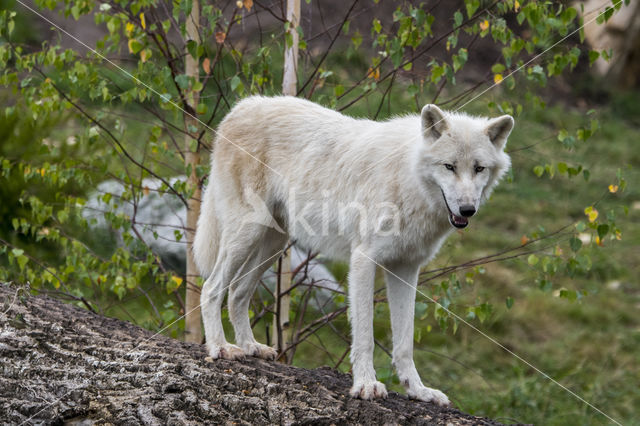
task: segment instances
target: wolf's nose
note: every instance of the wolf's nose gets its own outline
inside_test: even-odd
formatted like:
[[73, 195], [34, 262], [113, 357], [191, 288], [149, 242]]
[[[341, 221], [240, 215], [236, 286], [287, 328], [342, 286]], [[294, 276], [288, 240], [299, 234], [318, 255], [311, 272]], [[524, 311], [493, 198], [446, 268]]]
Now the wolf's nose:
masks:
[[464, 217], [470, 217], [474, 215], [476, 211], [475, 207], [472, 205], [461, 205], [459, 211], [460, 209], [460, 215]]

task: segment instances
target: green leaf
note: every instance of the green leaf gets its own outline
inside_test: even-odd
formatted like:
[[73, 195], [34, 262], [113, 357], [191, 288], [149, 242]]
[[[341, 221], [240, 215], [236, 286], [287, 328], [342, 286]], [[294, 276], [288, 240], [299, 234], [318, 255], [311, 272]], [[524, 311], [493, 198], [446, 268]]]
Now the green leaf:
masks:
[[562, 174], [567, 173], [568, 169], [567, 164], [563, 162], [559, 162], [557, 165], [558, 172]]
[[191, 91], [192, 90], [196, 92], [200, 92], [203, 88], [203, 84], [200, 80], [196, 80], [193, 84]]
[[575, 301], [578, 297], [578, 293], [574, 290], [561, 289], [559, 295], [560, 297], [565, 298], [571, 301]]
[[570, 246], [571, 248], [574, 252], [578, 252], [581, 248], [582, 246], [582, 242], [579, 238], [575, 237], [572, 237], [569, 241]]
[[453, 58], [453, 68], [454, 72], [457, 72], [467, 61], [468, 57], [468, 53], [467, 49], [463, 48], [459, 49], [459, 50], [457, 55], [453, 55], [452, 60]]
[[231, 80], [230, 82], [230, 86], [231, 90], [235, 92], [240, 93], [244, 90], [244, 86], [239, 76], [235, 75]]
[[357, 49], [359, 48], [361, 44], [363, 39], [362, 36], [358, 30], [356, 30], [354, 34], [351, 38], [351, 40], [353, 44], [355, 49]]
[[539, 258], [534, 254], [531, 254], [528, 258], [527, 260], [529, 265], [533, 266], [537, 264], [539, 262]]
[[191, 152], [197, 152], [198, 148], [198, 140], [193, 138], [192, 137], [189, 141], [189, 148]]
[[137, 283], [134, 277], [132, 276], [128, 276], [125, 281], [126, 283], [126, 288], [131, 289], [132, 289], [136, 288], [137, 284]]
[[511, 297], [507, 297], [505, 301], [507, 308], [510, 309], [512, 308], [514, 303], [514, 299]]
[[445, 70], [444, 66], [436, 65], [438, 64], [433, 64], [431, 70], [431, 81], [434, 83], [438, 83], [444, 74]]
[[533, 170], [534, 174], [538, 177], [541, 177], [544, 173], [544, 167], [540, 165], [538, 165], [533, 168]]
[[28, 262], [28, 258], [24, 255], [20, 255], [16, 257], [16, 260], [19, 266], [21, 272], [22, 271], [23, 271], [25, 267]]
[[609, 225], [607, 224], [599, 224], [597, 228], [597, 232], [600, 239], [601, 240], [606, 236], [609, 231]]
[[193, 40], [189, 40], [186, 45], [187, 50], [190, 55], [194, 58], [197, 59], [199, 58], [198, 51], [198, 44], [197, 42]]
[[454, 14], [454, 19], [455, 27], [459, 27], [462, 23], [464, 18], [461, 12], [457, 10]]
[[506, 68], [503, 64], [499, 63], [497, 63], [493, 65], [491, 69], [492, 73], [497, 74], [499, 74], [503, 72]]
[[130, 39], [128, 43], [129, 50], [131, 54], [136, 54], [141, 51], [144, 45], [141, 42], [136, 39]]
[[471, 18], [480, 5], [480, 0], [465, 0], [465, 4], [468, 17], [469, 18]]
[[381, 22], [376, 18], [373, 21], [373, 29], [376, 33], [380, 33], [382, 28]]
[[553, 287], [552, 282], [548, 280], [544, 279], [541, 279], [539, 283], [539, 287], [542, 291], [547, 292], [549, 292]]
[[187, 90], [189, 87], [189, 78], [188, 76], [184, 74], [180, 74], [175, 77], [175, 80], [181, 90]]
[[62, 224], [63, 224], [67, 221], [69, 216], [67, 211], [63, 210], [59, 210], [57, 214], [59, 222]]

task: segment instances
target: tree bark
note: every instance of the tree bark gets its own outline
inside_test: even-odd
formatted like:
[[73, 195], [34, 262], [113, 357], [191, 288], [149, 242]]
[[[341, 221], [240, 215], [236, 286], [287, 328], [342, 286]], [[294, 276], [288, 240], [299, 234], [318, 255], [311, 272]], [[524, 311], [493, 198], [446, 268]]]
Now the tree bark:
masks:
[[[192, 247], [198, 218], [200, 213], [201, 197], [201, 185], [196, 173], [196, 168], [201, 162], [199, 146], [192, 147], [193, 140], [197, 141], [198, 135], [197, 127], [198, 123], [196, 119], [189, 115], [185, 115], [185, 127], [188, 134], [185, 137], [185, 163], [187, 167], [191, 166], [191, 171], [188, 177], [188, 187], [194, 189], [193, 195], [189, 198], [187, 208], [186, 253], [185, 328], [185, 342], [201, 343], [203, 338], [201, 321], [200, 298], [200, 290], [196, 283], [196, 279], [199, 275], [193, 256]], [[200, 11], [199, 6], [199, 0], [193, 0], [191, 13], [186, 21], [187, 40], [193, 40], [200, 43], [199, 30]], [[186, 51], [185, 66], [185, 75], [194, 78], [194, 81], [199, 81], [199, 61]], [[193, 115], [195, 115], [199, 99], [198, 92], [193, 91], [190, 86], [186, 94], [187, 102]]]
[[28, 296], [14, 286], [0, 284], [0, 423], [15, 424], [29, 423], [62, 424], [194, 424], [413, 424], [496, 425], [494, 421], [464, 414], [452, 408], [441, 408], [432, 404], [413, 401], [391, 391], [387, 400], [366, 401], [349, 398], [350, 376], [326, 367], [310, 370], [249, 358], [243, 361], [207, 361], [204, 347], [155, 334], [126, 322], [100, 316], [83, 309], [42, 296]]

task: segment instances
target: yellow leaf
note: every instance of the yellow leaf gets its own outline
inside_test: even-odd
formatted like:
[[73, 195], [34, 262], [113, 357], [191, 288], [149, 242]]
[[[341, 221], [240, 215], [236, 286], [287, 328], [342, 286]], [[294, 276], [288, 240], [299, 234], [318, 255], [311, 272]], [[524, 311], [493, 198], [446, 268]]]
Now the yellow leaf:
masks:
[[150, 190], [148, 186], [144, 186], [143, 188], [143, 192], [145, 196], [148, 196], [150, 192]]
[[556, 256], [560, 256], [564, 253], [563, 252], [562, 248], [558, 245], [555, 247], [554, 254]]
[[380, 78], [380, 70], [378, 67], [374, 69], [370, 68], [369, 69], [367, 75], [370, 78], [377, 80]]
[[520, 4], [518, 0], [516, 0], [514, 4], [514, 11], [518, 11], [520, 7]]
[[615, 231], [615, 236], [617, 240], [621, 240], [622, 239], [622, 235], [620, 231], [618, 230]]
[[243, 1], [241, 0], [237, 0], [236, 5], [237, 8], [240, 9], [243, 7]]
[[146, 23], [144, 13], [141, 12], [139, 15], [140, 20], [142, 28], [145, 29], [146, 29]]
[[487, 30], [489, 27], [489, 22], [488, 20], [484, 20], [484, 21], [480, 23], [480, 29], [483, 31]]
[[525, 235], [523, 235], [520, 241], [522, 246], [523, 245], [524, 245], [529, 242], [529, 238]]
[[598, 211], [594, 208], [592, 206], [588, 206], [590, 207], [585, 208], [584, 213], [588, 216], [589, 222], [593, 222], [597, 219], [598, 215]]
[[130, 53], [133, 53], [134, 51], [132, 44], [135, 40], [133, 39], [129, 39], [128, 44], [128, 48]]
[[183, 279], [177, 276], [172, 276], [172, 280], [176, 283], [177, 287], [176, 288], [180, 286], [182, 284], [183, 280]]
[[133, 32], [134, 28], [135, 28], [133, 23], [129, 22], [128, 22], [125, 27], [126, 29], [126, 33], [129, 35]]
[[596, 236], [595, 241], [598, 246], [603, 246], [603, 242], [601, 240], [599, 236]]
[[150, 51], [149, 51], [146, 49], [145, 49], [140, 52], [140, 56], [143, 63], [145, 63], [150, 56]]
[[495, 84], [499, 84], [503, 81], [503, 77], [502, 74], [495, 74], [494, 76], [494, 80]]
[[250, 11], [253, 5], [253, 0], [243, 0], [243, 4], [245, 8], [249, 11]]
[[211, 69], [210, 68], [210, 62], [209, 58], [205, 58], [203, 61], [202, 66], [204, 71], [207, 75], [210, 74]]
[[616, 185], [610, 184], [608, 188], [610, 193], [616, 193], [618, 191], [619, 187], [620, 186]]
[[44, 177], [45, 173], [46, 172], [44, 168], [40, 168], [42, 169], [39, 169], [39, 171], [42, 177]]

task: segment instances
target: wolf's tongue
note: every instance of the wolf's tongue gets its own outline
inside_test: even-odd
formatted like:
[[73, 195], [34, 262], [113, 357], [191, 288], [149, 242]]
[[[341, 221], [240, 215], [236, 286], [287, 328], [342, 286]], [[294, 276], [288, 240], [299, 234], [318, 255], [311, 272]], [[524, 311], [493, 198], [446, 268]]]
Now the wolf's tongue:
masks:
[[458, 228], [463, 228], [467, 226], [469, 221], [468, 222], [468, 218], [455, 215], [452, 213], [450, 213], [450, 221], [452, 225]]

